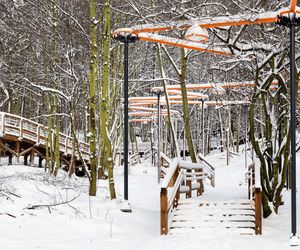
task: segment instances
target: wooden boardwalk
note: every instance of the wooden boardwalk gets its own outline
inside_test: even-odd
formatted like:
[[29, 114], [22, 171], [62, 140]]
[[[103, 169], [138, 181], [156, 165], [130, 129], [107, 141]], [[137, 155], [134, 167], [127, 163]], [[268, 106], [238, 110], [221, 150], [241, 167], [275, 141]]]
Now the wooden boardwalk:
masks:
[[[18, 163], [21, 156], [24, 156], [24, 164], [28, 165], [28, 156], [30, 161], [30, 165], [34, 165], [34, 158], [39, 156], [39, 166], [42, 167], [42, 162], [46, 155], [46, 150], [45, 146], [47, 142], [48, 132], [49, 134], [49, 128], [43, 125], [26, 118], [11, 114], [10, 113], [0, 112], [0, 155], [9, 157], [9, 164], [12, 164], [12, 158], [16, 157]], [[69, 166], [72, 157], [73, 149], [73, 138], [63, 133], [59, 133], [59, 146], [62, 164]], [[89, 144], [81, 141], [78, 142], [83, 161], [89, 162]], [[79, 167], [82, 163], [76, 155], [74, 164]], [[54, 139], [54, 132], [52, 129], [52, 142]]]

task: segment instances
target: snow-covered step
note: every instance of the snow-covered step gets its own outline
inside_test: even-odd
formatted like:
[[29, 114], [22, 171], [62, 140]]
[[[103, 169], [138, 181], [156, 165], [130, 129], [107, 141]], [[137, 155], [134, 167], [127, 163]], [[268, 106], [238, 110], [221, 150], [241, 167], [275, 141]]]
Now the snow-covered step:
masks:
[[[190, 191], [190, 187], [188, 186], [181, 185], [180, 188], [180, 193], [186, 193]], [[192, 183], [191, 187], [193, 191], [194, 190], [199, 189], [200, 187], [200, 183]]]
[[176, 215], [173, 217], [173, 221], [192, 221], [196, 220], [211, 221], [253, 221], [253, 219], [254, 219], [252, 215], [234, 215], [230, 216], [218, 215], [213, 216], [211, 215], [201, 215], [200, 217], [196, 217], [193, 215]]
[[255, 225], [254, 221], [250, 222], [246, 221], [223, 221], [225, 222], [217, 221], [210, 221], [200, 220], [198, 221], [173, 221], [171, 227], [172, 228], [209, 228], [207, 227], [216, 228], [253, 228], [254, 230]]
[[216, 210], [225, 210], [223, 209], [230, 210], [253, 210], [254, 208], [250, 206], [245, 206], [238, 204], [234, 205], [220, 206], [200, 206], [185, 204], [181, 205], [180, 204], [180, 209], [185, 209], [187, 210], [192, 209], [209, 210], [213, 209]]
[[189, 199], [183, 199], [179, 201], [179, 204], [204, 204], [213, 205], [217, 205], [224, 204], [222, 205], [236, 204], [249, 205], [254, 203], [251, 200], [245, 199], [232, 200], [224, 201], [212, 201], [200, 200], [196, 198], [191, 198]]
[[[255, 211], [250, 209], [208, 209], [198, 209], [194, 208], [190, 209], [183, 209], [179, 206], [174, 213], [174, 215], [178, 215], [182, 214], [186, 215], [187, 214], [194, 214], [205, 215], [203, 214], [210, 215], [255, 215]], [[199, 210], [201, 211], [199, 214]]]
[[205, 207], [220, 206], [224, 207], [235, 206], [241, 206], [243, 207], [248, 206], [252, 206], [253, 204], [252, 202], [248, 201], [249, 202], [244, 201], [236, 202], [207, 202], [193, 201], [189, 202], [188, 200], [190, 199], [185, 199], [187, 200], [180, 200], [179, 205], [185, 205], [194, 206]]
[[228, 235], [232, 236], [233, 235], [255, 235], [255, 231], [253, 229], [249, 228], [227, 228], [223, 229], [220, 233], [220, 229], [212, 228], [207, 228], [203, 230], [202, 228], [196, 228], [192, 230], [188, 230], [188, 232], [186, 228], [171, 228], [169, 232], [170, 235], [181, 235], [196, 234], [201, 238], [212, 236], [217, 234]]
[[170, 228], [170, 234], [174, 234], [181, 233], [183, 229], [187, 233], [197, 231], [202, 232], [207, 232], [208, 229], [214, 232], [224, 233], [224, 231], [231, 232], [234, 234], [245, 235], [251, 235], [255, 234], [255, 213], [253, 203], [249, 200], [238, 200], [210, 202], [208, 201], [202, 201], [198, 199], [186, 199], [181, 201], [172, 216]]

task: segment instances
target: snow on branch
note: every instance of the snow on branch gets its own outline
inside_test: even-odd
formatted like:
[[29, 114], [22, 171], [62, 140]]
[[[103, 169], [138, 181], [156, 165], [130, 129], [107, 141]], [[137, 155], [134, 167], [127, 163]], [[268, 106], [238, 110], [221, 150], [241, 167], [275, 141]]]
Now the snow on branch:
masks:
[[39, 89], [43, 92], [49, 92], [60, 95], [63, 98], [70, 102], [71, 101], [71, 97], [64, 94], [63, 92], [56, 89], [43, 86], [35, 84], [27, 79], [28, 78], [22, 78], [32, 86]]

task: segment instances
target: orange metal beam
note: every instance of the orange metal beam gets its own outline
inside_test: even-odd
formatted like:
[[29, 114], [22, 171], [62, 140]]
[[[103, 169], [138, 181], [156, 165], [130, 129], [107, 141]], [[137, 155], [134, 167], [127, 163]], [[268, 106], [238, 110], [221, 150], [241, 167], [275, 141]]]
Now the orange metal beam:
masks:
[[[116, 33], [121, 32], [136, 34], [145, 33], [157, 33], [171, 30], [176, 29], [188, 29], [195, 24], [197, 24], [203, 28], [216, 28], [232, 26], [238, 26], [251, 24], [255, 24], [272, 23], [277, 21], [278, 12], [266, 12], [259, 14], [253, 14], [237, 15], [220, 17], [206, 18], [198, 19], [191, 21], [180, 21], [172, 23], [160, 24], [159, 25], [155, 24], [149, 24], [137, 25], [130, 28], [125, 28], [119, 29], [115, 31]], [[296, 9], [295, 0], [291, 0], [291, 4], [290, 9]]]
[[[130, 103], [131, 108], [132, 107], [137, 106], [147, 106], [156, 105], [157, 103], [157, 101], [149, 100], [145, 101], [137, 101], [133, 103]], [[178, 100], [170, 100], [169, 103], [172, 104], [178, 104], [182, 105], [182, 101]], [[188, 101], [189, 104], [200, 104], [203, 102], [199, 101]], [[165, 101], [161, 101], [161, 105], [166, 105], [166, 102]]]
[[[132, 97], [128, 99], [131, 103], [135, 102], [152, 101], [157, 102], [157, 97], [155, 96], [151, 97], [147, 96], [148, 97]], [[182, 96], [181, 95], [178, 95], [174, 96], [169, 96], [169, 100], [182, 100]], [[188, 100], [195, 100], [200, 99], [203, 97], [195, 96], [196, 95], [190, 96], [188, 95]]]
[[192, 42], [187, 40], [174, 38], [155, 34], [149, 33], [139, 33], [138, 36], [139, 40], [150, 42], [158, 43], [171, 46], [189, 49], [198, 51], [202, 52], [213, 53], [227, 56], [231, 55], [231, 52], [227, 49], [223, 49], [219, 48], [213, 49], [213, 46], [207, 45], [202, 45], [195, 42]]
[[[192, 97], [193, 96], [197, 97], [201, 99], [207, 99], [208, 97], [208, 95], [205, 95], [200, 93], [192, 92], [189, 91], [188, 90], [187, 95]], [[182, 94], [181, 90], [177, 90], [167, 89], [168, 94], [173, 94], [180, 95]], [[159, 91], [163, 90], [163, 88], [158, 90], [161, 90]]]
[[[152, 121], [152, 119], [148, 119], [144, 118], [145, 119], [129, 119], [129, 123], [135, 123], [133, 122], [144, 123], [148, 123]], [[155, 120], [154, 121], [155, 123]]]
[[[217, 106], [232, 105], [245, 104], [249, 102], [245, 101], [205, 101], [204, 104], [210, 106]], [[131, 104], [131, 107], [134, 107], [135, 105], [142, 106], [150, 106], [158, 104], [154, 101], [150, 100], [146, 101], [142, 101]], [[169, 102], [171, 103], [169, 104], [176, 105], [181, 105], [184, 103], [181, 101], [173, 100]], [[202, 101], [188, 101], [188, 104], [191, 105], [202, 104]], [[163, 101], [162, 100], [161, 105], [166, 105], [165, 101]]]
[[[157, 111], [156, 113], [152, 112], [131, 112], [130, 111], [129, 116], [134, 117], [144, 117], [157, 116]], [[165, 116], [168, 114], [166, 112], [162, 112], [162, 115]]]
[[[151, 108], [147, 107], [139, 106], [139, 104], [131, 104], [129, 107], [129, 109], [134, 110], [146, 111], [153, 112], [157, 112], [157, 108]], [[170, 110], [171, 113], [175, 114], [179, 114], [180, 112], [176, 110]], [[167, 112], [167, 109], [162, 109], [162, 112]], [[138, 106], [135, 106], [136, 105]]]
[[[252, 82], [232, 82], [230, 83], [216, 83], [194, 84], [187, 84], [186, 86], [187, 90], [200, 90], [216, 88], [217, 89], [218, 87], [227, 88], [233, 88], [250, 87], [254, 87], [256, 83]], [[179, 85], [167, 85], [166, 87], [168, 91], [179, 90], [181, 89], [181, 86]], [[163, 91], [163, 87], [154, 87], [153, 86], [152, 91]], [[272, 85], [278, 85], [278, 82], [273, 80]]]
[[295, 12], [296, 11], [297, 1], [298, 0], [291, 0], [290, 5], [290, 10], [291, 12]]

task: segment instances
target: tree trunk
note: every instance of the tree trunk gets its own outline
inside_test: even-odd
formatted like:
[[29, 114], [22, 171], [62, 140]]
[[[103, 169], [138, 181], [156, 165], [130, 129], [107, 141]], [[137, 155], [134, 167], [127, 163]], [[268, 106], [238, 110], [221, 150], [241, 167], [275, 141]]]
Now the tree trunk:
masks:
[[109, 72], [110, 64], [110, 42], [111, 38], [110, 31], [110, 0], [106, 0], [105, 4], [104, 23], [104, 33], [103, 56], [104, 60], [103, 73], [102, 92], [101, 113], [101, 140], [103, 143], [103, 149], [102, 153], [104, 169], [108, 170], [108, 176], [110, 196], [112, 200], [116, 198], [114, 183], [113, 172], [113, 163], [112, 148], [111, 141], [109, 137], [109, 124], [108, 120], [109, 106], [108, 104], [109, 100], [109, 80], [110, 76]]
[[198, 161], [197, 160], [193, 144], [190, 126], [190, 122], [189, 107], [188, 102], [186, 85], [185, 80], [186, 82], [187, 66], [187, 60], [188, 60], [185, 49], [181, 49], [181, 70], [180, 81], [182, 97], [182, 103], [184, 126], [185, 131], [185, 135], [189, 150], [190, 155], [192, 162], [196, 163]]
[[96, 83], [96, 70], [97, 48], [97, 28], [96, 24], [97, 24], [95, 12], [95, 0], [90, 0], [90, 32], [91, 40], [90, 63], [90, 81], [89, 104], [90, 128], [89, 134], [90, 144], [90, 155], [91, 175], [89, 193], [90, 196], [96, 196], [97, 188], [97, 169], [96, 146], [96, 124], [95, 120], [96, 108], [95, 87]]

